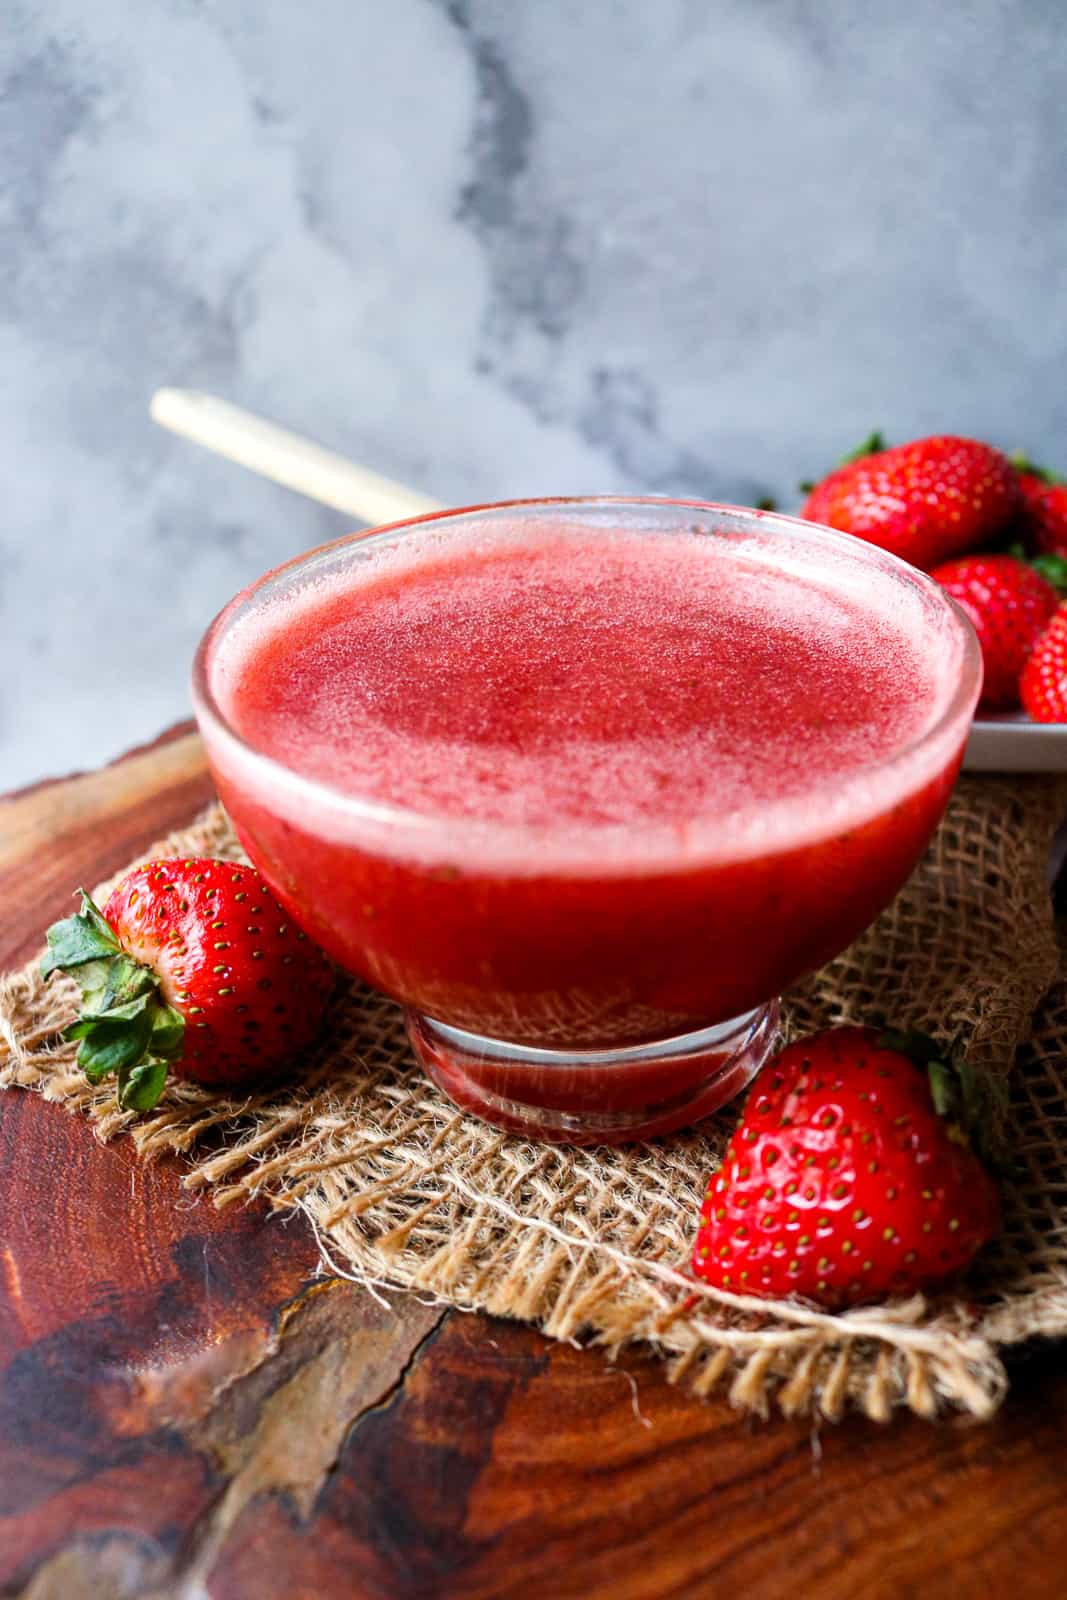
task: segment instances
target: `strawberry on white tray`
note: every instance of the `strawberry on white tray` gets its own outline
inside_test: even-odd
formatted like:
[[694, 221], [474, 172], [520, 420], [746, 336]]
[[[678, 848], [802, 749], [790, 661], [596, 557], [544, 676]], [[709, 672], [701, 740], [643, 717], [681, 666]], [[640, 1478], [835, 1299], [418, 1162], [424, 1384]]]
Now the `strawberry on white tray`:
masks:
[[969, 771], [1032, 772], [1067, 771], [1067, 650], [1051, 644], [1059, 677], [1053, 690], [1048, 687], [1053, 675], [1046, 667], [1041, 695], [1029, 700], [1034, 719], [1020, 708], [1016, 681], [1053, 613], [1054, 599], [1067, 593], [1067, 482], [1019, 454], [1009, 457], [983, 442], [952, 435], [932, 436], [889, 448], [876, 432], [819, 482], [804, 486], [809, 495], [800, 515], [868, 540], [931, 572], [967, 610], [976, 626], [986, 661], [987, 688], [967, 744], [964, 766]]

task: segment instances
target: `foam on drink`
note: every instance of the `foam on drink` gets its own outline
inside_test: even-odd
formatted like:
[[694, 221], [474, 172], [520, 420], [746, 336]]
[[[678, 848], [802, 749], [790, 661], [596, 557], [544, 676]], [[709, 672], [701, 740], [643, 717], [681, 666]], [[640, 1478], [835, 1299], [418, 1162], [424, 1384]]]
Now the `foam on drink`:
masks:
[[818, 796], [877, 773], [887, 754], [919, 741], [941, 714], [957, 663], [943, 658], [920, 600], [887, 578], [875, 583], [846, 560], [799, 570], [768, 540], [689, 531], [671, 535], [566, 526], [547, 534], [497, 520], [488, 528], [449, 534], [430, 525], [369, 546], [365, 557], [331, 569], [229, 631], [216, 659], [212, 682], [224, 714], [248, 743], [300, 773], [359, 799], [434, 818], [576, 834], [603, 828], [671, 828], [679, 837], [720, 824], [730, 831], [789, 801], [818, 809]]

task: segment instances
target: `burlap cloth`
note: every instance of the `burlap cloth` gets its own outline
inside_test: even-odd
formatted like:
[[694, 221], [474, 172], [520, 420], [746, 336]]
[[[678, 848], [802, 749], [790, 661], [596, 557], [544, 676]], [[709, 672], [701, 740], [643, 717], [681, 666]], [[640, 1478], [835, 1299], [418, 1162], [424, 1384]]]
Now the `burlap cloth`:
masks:
[[[190, 1161], [185, 1182], [225, 1206], [260, 1196], [280, 1210], [299, 1208], [316, 1230], [327, 1266], [371, 1282], [412, 1287], [458, 1306], [533, 1321], [554, 1338], [592, 1340], [612, 1352], [637, 1339], [659, 1350], [673, 1376], [702, 1395], [721, 1385], [741, 1409], [817, 1410], [834, 1419], [850, 1404], [881, 1420], [901, 1404], [926, 1417], [953, 1407], [983, 1418], [995, 1409], [1007, 1388], [1002, 1349], [1034, 1336], [1067, 1333], [1067, 966], [1060, 966], [1046, 878], [1049, 841], [1067, 800], [1063, 783], [1045, 778], [963, 779], [930, 852], [896, 901], [853, 947], [789, 996], [785, 1019], [791, 1032], [842, 1020], [892, 1020], [958, 1038], [973, 1061], [1012, 1075], [1011, 1129], [1024, 1173], [1007, 1188], [1005, 1234], [953, 1292], [829, 1316], [796, 1303], [760, 1301], [696, 1286], [684, 1275], [700, 1201], [736, 1113], [728, 1111], [692, 1132], [622, 1149], [542, 1147], [508, 1137], [457, 1111], [413, 1067], [397, 1007], [353, 983], [338, 997], [327, 1040], [301, 1076], [266, 1094], [238, 1100], [174, 1085], [152, 1115], [139, 1121], [120, 1112], [107, 1088], [89, 1088], [57, 1034], [74, 1015], [76, 991], [70, 980], [42, 981], [33, 965], [0, 981], [0, 1085], [29, 1087], [90, 1115], [102, 1139], [128, 1128], [144, 1156], [177, 1151]], [[239, 855], [223, 811], [216, 807], [151, 853]]]

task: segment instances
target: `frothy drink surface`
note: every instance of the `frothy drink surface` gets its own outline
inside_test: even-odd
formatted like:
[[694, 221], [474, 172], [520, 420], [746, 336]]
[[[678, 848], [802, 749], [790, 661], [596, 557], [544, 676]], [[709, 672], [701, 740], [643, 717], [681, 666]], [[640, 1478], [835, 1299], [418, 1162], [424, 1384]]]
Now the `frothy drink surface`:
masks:
[[442, 538], [431, 526], [262, 612], [255, 623], [236, 627], [219, 656], [214, 683], [223, 709], [246, 740], [301, 772], [362, 798], [440, 817], [577, 829], [589, 824], [679, 824], [730, 817], [869, 770], [927, 728], [939, 704], [936, 659], [908, 616], [842, 582], [775, 570], [758, 549], [714, 535], [566, 530], [553, 534]]

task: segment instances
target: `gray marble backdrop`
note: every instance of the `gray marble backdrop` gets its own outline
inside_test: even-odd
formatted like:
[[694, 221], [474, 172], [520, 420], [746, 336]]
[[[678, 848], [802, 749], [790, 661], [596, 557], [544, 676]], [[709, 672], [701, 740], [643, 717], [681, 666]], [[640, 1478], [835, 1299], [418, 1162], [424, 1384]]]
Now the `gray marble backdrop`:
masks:
[[0, 590], [0, 788], [102, 760], [187, 712], [187, 664], [201, 628], [230, 593], [266, 566], [343, 530], [342, 520], [154, 430], [145, 413], [150, 390], [165, 381], [215, 390], [452, 502], [542, 492], [645, 490], [744, 500], [780, 494], [878, 423], [898, 437], [947, 428], [1029, 446], [1067, 469], [1067, 204], [1067, 61], [1062, 0], [893, 0], [246, 0], [4, 0], [0, 47], [0, 459], [4, 475]]

